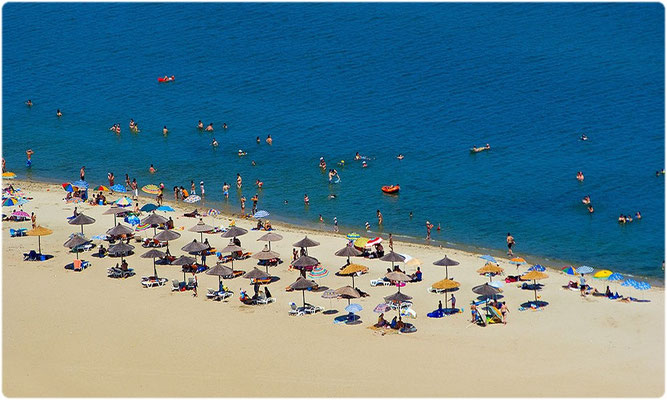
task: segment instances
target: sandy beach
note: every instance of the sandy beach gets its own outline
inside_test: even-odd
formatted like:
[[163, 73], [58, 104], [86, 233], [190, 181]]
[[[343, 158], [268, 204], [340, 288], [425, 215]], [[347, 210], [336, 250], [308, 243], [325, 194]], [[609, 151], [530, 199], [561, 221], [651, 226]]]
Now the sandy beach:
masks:
[[[62, 244], [80, 228], [66, 223], [75, 206], [64, 202], [65, 193], [58, 184], [5, 180], [35, 199], [22, 207], [37, 214], [38, 224], [55, 232], [41, 238], [42, 251], [55, 257], [43, 262], [24, 262], [22, 254], [37, 247], [37, 237], [10, 238], [9, 228], [30, 227], [30, 222], [3, 222], [3, 394], [10, 397], [94, 397], [98, 396], [149, 397], [467, 397], [504, 396], [576, 397], [661, 396], [664, 391], [664, 288], [653, 288], [641, 293], [631, 288], [609, 285], [622, 294], [651, 300], [647, 303], [626, 303], [593, 296], [582, 298], [578, 292], [561, 288], [573, 277], [551, 269], [538, 296], [549, 304], [543, 311], [519, 310], [520, 304], [533, 299], [533, 292], [519, 289], [516, 283], [506, 283], [502, 291], [510, 311], [507, 325], [497, 324], [481, 327], [470, 323], [469, 302], [478, 297], [470, 289], [489, 280], [475, 272], [485, 264], [476, 254], [394, 241], [394, 250], [422, 260], [423, 282], [408, 283], [401, 291], [413, 297], [416, 333], [382, 335], [368, 328], [378, 320], [373, 308], [396, 291], [396, 287], [370, 287], [369, 281], [383, 276], [389, 263], [378, 260], [352, 259], [369, 268], [369, 273], [355, 279], [355, 284], [371, 296], [352, 301], [362, 306], [360, 325], [333, 324], [333, 317], [344, 314], [345, 300], [333, 300], [337, 315], [289, 316], [290, 302], [301, 302], [302, 292], [287, 292], [283, 289], [298, 278], [300, 272], [288, 270], [293, 244], [307, 235], [322, 244], [308, 250], [330, 273], [317, 283], [333, 289], [352, 284], [350, 278], [333, 275], [346, 260], [333, 254], [347, 243], [343, 234], [310, 231], [272, 224], [285, 239], [271, 244], [285, 262], [269, 271], [281, 279], [269, 286], [276, 303], [249, 307], [238, 300], [239, 289], [253, 290], [247, 279], [225, 280], [235, 296], [221, 303], [205, 299], [206, 288], [217, 288], [217, 277], [198, 273], [199, 297], [190, 292], [171, 292], [171, 285], [143, 289], [140, 276], [152, 275], [152, 261], [138, 256], [148, 250], [135, 243], [135, 254], [127, 259], [136, 276], [125, 279], [107, 278], [107, 268], [115, 265], [119, 258], [94, 258], [89, 251], [81, 255], [93, 265], [79, 273], [62, 268], [75, 258]], [[444, 296], [427, 292], [431, 284], [444, 278], [446, 269], [431, 264], [445, 255], [461, 263], [448, 271], [462, 285], [455, 295], [463, 313], [434, 320], [426, 316]], [[196, 206], [170, 203], [177, 211], [169, 213], [183, 237], [169, 244], [173, 255], [185, 254], [179, 249], [200, 235], [187, 230], [199, 220], [182, 216]], [[101, 215], [109, 207], [78, 204], [78, 209], [97, 221], [84, 227], [87, 238], [103, 233], [113, 225], [113, 215]], [[245, 251], [259, 252], [265, 244], [256, 240], [266, 232], [252, 231], [239, 238]], [[184, 278], [179, 266], [158, 266], [158, 274], [171, 280]], [[306, 302], [329, 308], [330, 302], [318, 293], [306, 292]], [[498, 259], [507, 276], [527, 271]], [[204, 218], [209, 225], [228, 227], [230, 217]], [[257, 260], [234, 261], [235, 269], [251, 271]], [[218, 250], [226, 245], [227, 238], [204, 234]], [[608, 283], [589, 278], [588, 282], [602, 292]], [[236, 225], [250, 230], [255, 222], [236, 219]], [[152, 229], [139, 234], [152, 237]], [[405, 267], [407, 273], [415, 272], [415, 267]]]

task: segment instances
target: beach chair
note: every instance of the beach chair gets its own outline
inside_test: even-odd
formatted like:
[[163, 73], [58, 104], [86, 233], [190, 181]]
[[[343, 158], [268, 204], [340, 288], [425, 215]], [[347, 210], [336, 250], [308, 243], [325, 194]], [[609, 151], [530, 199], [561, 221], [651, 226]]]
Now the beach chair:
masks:
[[188, 281], [185, 287], [186, 290], [190, 290], [194, 289], [194, 288], [196, 284], [195, 278], [188, 278]]
[[413, 309], [408, 307], [409, 308], [402, 308], [401, 311], [401, 316], [404, 317], [409, 317], [415, 319], [417, 318], [417, 313]]
[[289, 304], [290, 306], [289, 315], [304, 315], [304, 311], [299, 309], [295, 303], [294, 302], [290, 302]]
[[427, 289], [428, 292], [431, 293], [441, 294], [445, 292], [445, 289], [435, 289], [429, 286]]
[[174, 279], [173, 281], [172, 279], [172, 286], [171, 290], [174, 291], [180, 291], [180, 283], [182, 283], [178, 280]]
[[16, 230], [11, 228], [9, 229], [10, 235], [10, 237], [19, 237], [26, 236], [27, 229], [23, 228], [18, 229]]
[[168, 280], [165, 278], [157, 278], [150, 276], [152, 277], [142, 277], [142, 283], [141, 281], [142, 286], [146, 288], [158, 286], [163, 286]]
[[392, 282], [386, 281], [385, 280], [381, 278], [379, 279], [374, 279], [370, 281], [370, 283], [371, 287], [382, 286], [390, 286]]
[[24, 253], [24, 261], [37, 261], [38, 259], [38, 253], [34, 250], [32, 250], [28, 253]]
[[272, 278], [270, 277], [263, 279], [251, 279], [251, 285], [258, 284], [266, 284], [271, 283]]

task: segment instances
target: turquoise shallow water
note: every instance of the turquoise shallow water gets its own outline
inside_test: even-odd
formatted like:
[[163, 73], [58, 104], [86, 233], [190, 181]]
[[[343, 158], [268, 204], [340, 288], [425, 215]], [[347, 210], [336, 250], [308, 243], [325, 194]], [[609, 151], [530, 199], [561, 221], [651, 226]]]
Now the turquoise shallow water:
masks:
[[[120, 181], [126, 172], [143, 184], [164, 182], [169, 187], [205, 180], [208, 207], [239, 211], [236, 191], [225, 205], [220, 187], [242, 173], [248, 199], [256, 192], [251, 183], [263, 179], [259, 208], [269, 210], [273, 218], [316, 226], [319, 213], [324, 216], [328, 230], [335, 215], [341, 225], [361, 232], [366, 220], [377, 233], [376, 208], [385, 215], [384, 231], [423, 239], [425, 219], [442, 226], [434, 239], [501, 251], [508, 230], [517, 238], [516, 253], [530, 259], [538, 256], [659, 278], [664, 257], [664, 179], [653, 174], [664, 166], [664, 8], [658, 4], [138, 4], [123, 3], [72, 4], [8, 3], [3, 8], [3, 154], [11, 171], [36, 179], [76, 180], [81, 164], [87, 166], [87, 179], [94, 184], [106, 183], [106, 173], [113, 170]], [[330, 186], [316, 164], [322, 155], [330, 165], [344, 158], [340, 184]], [[643, 220], [619, 227], [616, 217], [641, 210]], [[380, 185], [401, 183], [399, 196], [382, 195]], [[25, 169], [24, 152], [29, 146], [36, 151], [33, 168]], [[587, 194], [592, 197], [596, 212], [590, 216], [579, 200]], [[214, 134], [196, 131], [197, 120], [216, 125]], [[468, 147], [490, 143], [493, 150], [471, 156]], [[351, 159], [356, 151], [370, 157], [368, 169]], [[142, 132], [135, 136], [128, 131], [129, 118], [137, 120]], [[253, 141], [270, 133], [274, 139], [273, 147]], [[156, 77], [175, 74], [175, 83], [157, 84]], [[119, 138], [107, 130], [116, 121], [124, 128]], [[152, 162], [160, 171], [153, 177], [146, 171]], [[574, 179], [578, 169], [586, 174], [583, 184]], [[576, 140], [583, 131], [591, 138], [587, 143]], [[250, 153], [243, 159], [235, 155], [239, 147]], [[308, 209], [302, 203], [304, 192], [312, 199]], [[209, 146], [213, 136], [221, 143], [217, 150]], [[163, 124], [171, 129], [167, 138], [160, 135]], [[30, 109], [22, 103], [29, 97], [36, 105]], [[55, 117], [57, 107], [65, 114], [60, 120]]]

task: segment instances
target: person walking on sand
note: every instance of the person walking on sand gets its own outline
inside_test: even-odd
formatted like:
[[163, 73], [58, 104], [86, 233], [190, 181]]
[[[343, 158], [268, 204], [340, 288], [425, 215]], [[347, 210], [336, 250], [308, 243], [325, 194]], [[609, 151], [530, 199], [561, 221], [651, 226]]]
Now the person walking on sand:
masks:
[[381, 225], [383, 224], [383, 216], [379, 209], [377, 210], [376, 211], [378, 220], [378, 224]]
[[85, 166], [82, 166], [80, 170], [80, 179], [81, 181], [85, 181]]
[[32, 228], [34, 229], [36, 226], [36, 218], [37, 218], [35, 213], [33, 212], [31, 212], [31, 216]]
[[427, 233], [426, 240], [431, 240], [431, 231], [433, 227], [433, 224], [429, 223], [431, 222], [427, 220], [426, 223], [426, 227]]
[[509, 313], [509, 309], [506, 305], [506, 302], [503, 302], [501, 308], [500, 306], [500, 310], [503, 320], [503, 324], [506, 325], [507, 323], [507, 314]]
[[31, 167], [32, 163], [31, 158], [34, 153], [35, 152], [31, 149], [27, 149], [29, 150], [26, 150], [26, 157], [27, 155], [26, 165], [27, 167]]
[[506, 240], [508, 249], [508, 253], [506, 253], [510, 256], [513, 256], [513, 253], [512, 248], [515, 243], [515, 241], [512, 235], [508, 232], [507, 235]]

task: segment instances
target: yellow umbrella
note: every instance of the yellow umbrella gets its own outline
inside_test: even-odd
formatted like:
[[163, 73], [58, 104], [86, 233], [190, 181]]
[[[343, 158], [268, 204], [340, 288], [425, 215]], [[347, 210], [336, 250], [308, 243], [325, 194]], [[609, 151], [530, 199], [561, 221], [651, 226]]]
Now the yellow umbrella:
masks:
[[103, 185], [100, 185], [93, 190], [95, 191], [109, 191], [111, 190], [107, 187]]
[[460, 285], [460, 283], [450, 279], [444, 279], [442, 280], [437, 282], [432, 285], [432, 288], [435, 289], [440, 290], [444, 290], [445, 306], [445, 308], [447, 308], [448, 302], [447, 295], [447, 291], [458, 288]]
[[534, 282], [534, 286], [535, 300], [537, 303], [537, 297], [536, 292], [537, 288], [536, 284], [536, 280], [539, 280], [547, 278], [548, 276], [546, 273], [537, 271], [532, 271], [527, 273], [520, 277], [521, 280], [533, 280]]
[[3, 174], [2, 172], [2, 177], [6, 179], [14, 179], [16, 176], [16, 174], [12, 172], [4, 172]]
[[369, 240], [368, 238], [364, 238], [360, 237], [354, 241], [354, 246], [356, 247], [363, 248]]
[[153, 184], [150, 184], [148, 185], [143, 186], [141, 190], [146, 193], [156, 195], [159, 193], [159, 187]]
[[37, 227], [32, 229], [25, 233], [29, 236], [37, 236], [38, 238], [38, 250], [39, 248], [38, 254], [41, 254], [41, 236], [53, 234], [53, 231], [47, 228], [41, 226], [37, 226]]
[[352, 278], [352, 287], [354, 287], [354, 278], [357, 272], [367, 272], [369, 268], [362, 265], [356, 264], [350, 264], [343, 269], [344, 270], [339, 271], [338, 275], [350, 275]]
[[592, 276], [595, 278], [601, 279], [605, 279], [608, 278], [611, 274], [612, 276], [613, 272], [609, 270], [602, 270], [600, 271], [599, 271]]
[[493, 274], [498, 274], [503, 273], [504, 269], [496, 265], [489, 263], [488, 263], [484, 266], [476, 271], [480, 274], [484, 274], [488, 273]]
[[405, 265], [410, 266], [421, 266], [422, 264], [421, 260], [420, 260], [417, 258], [413, 258], [411, 259], [405, 263]]

